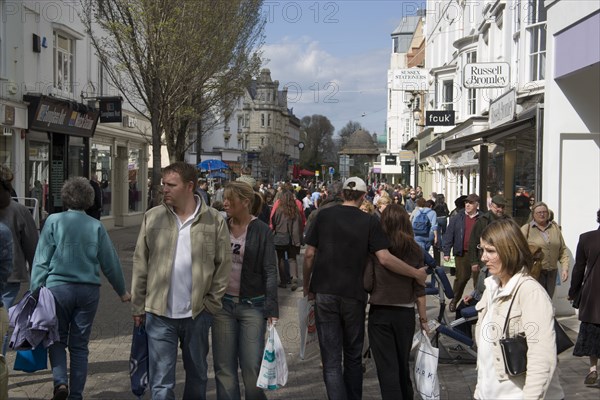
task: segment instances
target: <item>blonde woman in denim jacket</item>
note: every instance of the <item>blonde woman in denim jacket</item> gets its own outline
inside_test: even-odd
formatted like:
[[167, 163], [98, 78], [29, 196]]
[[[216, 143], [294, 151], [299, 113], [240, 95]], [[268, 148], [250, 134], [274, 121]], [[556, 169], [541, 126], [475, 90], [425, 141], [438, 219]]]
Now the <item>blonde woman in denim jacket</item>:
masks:
[[263, 354], [267, 321], [273, 324], [278, 318], [277, 285], [277, 264], [273, 235], [268, 225], [256, 218], [250, 210], [261, 210], [262, 197], [248, 183], [235, 181], [226, 185], [224, 193], [224, 208], [227, 213], [232, 251], [232, 268], [223, 300], [223, 308], [215, 314], [212, 329], [213, 358], [217, 390], [217, 399], [241, 399], [238, 378], [238, 364], [241, 369], [246, 399], [266, 399], [264, 392], [256, 384]]
[[[481, 259], [487, 267], [491, 275], [485, 281], [486, 288], [481, 300], [476, 306], [479, 314], [476, 332], [478, 351], [477, 365], [478, 377], [474, 397], [479, 400], [494, 399], [544, 399], [557, 364], [552, 302], [544, 288], [528, 274], [532, 264], [532, 256], [524, 236], [514, 221], [507, 219], [492, 222], [482, 233], [480, 244]], [[527, 372], [519, 376], [509, 376], [505, 370], [503, 356], [499, 342], [504, 336], [503, 330], [510, 305], [514, 298], [514, 302], [510, 311], [508, 325], [510, 338], [525, 332], [528, 347], [527, 354]]]

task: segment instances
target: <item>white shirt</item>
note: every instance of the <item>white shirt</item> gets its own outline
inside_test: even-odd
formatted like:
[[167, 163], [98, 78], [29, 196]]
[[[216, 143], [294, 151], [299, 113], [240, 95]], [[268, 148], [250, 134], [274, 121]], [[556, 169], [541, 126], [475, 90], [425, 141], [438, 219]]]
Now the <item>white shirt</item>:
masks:
[[192, 292], [192, 263], [191, 238], [190, 234], [192, 222], [197, 215], [201, 205], [201, 201], [199, 196], [195, 195], [196, 203], [196, 208], [193, 214], [184, 221], [180, 220], [179, 216], [169, 207], [171, 211], [175, 215], [179, 231], [171, 275], [171, 282], [167, 302], [166, 316], [169, 318], [179, 319], [192, 317], [192, 306], [191, 302]]
[[303, 207], [305, 210], [310, 208], [313, 204], [312, 200], [308, 197], [304, 197], [302, 201], [303, 203]]

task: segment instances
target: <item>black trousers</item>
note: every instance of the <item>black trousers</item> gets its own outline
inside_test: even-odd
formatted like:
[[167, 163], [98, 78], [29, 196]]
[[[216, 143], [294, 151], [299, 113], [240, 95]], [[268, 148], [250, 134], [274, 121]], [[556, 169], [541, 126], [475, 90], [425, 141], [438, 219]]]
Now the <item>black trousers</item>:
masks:
[[383, 400], [413, 400], [413, 389], [410, 374], [409, 360], [412, 341], [415, 331], [415, 308], [388, 306], [380, 306], [371, 304], [368, 322], [368, 331], [369, 341], [376, 366], [381, 393]]

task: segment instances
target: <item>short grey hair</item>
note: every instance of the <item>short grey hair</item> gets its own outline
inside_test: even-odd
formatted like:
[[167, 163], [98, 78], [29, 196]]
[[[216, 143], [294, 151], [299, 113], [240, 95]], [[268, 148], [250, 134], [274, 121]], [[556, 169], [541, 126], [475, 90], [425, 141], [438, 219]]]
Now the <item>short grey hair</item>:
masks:
[[85, 210], [93, 206], [95, 193], [88, 179], [84, 177], [72, 177], [65, 182], [61, 190], [61, 196], [64, 209]]

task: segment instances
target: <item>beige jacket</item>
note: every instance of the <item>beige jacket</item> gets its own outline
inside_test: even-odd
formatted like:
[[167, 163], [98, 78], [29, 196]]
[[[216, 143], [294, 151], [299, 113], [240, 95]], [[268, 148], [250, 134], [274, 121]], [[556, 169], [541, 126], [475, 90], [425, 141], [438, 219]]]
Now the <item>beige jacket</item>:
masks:
[[[162, 316], [166, 314], [168, 295], [171, 284], [171, 275], [177, 243], [178, 231], [176, 218], [164, 203], [146, 212], [142, 223], [133, 258], [132, 295], [132, 315], [141, 315], [147, 312]], [[205, 309], [213, 315], [222, 308], [221, 301], [227, 286], [231, 269], [231, 248], [229, 232], [226, 222], [219, 212], [203, 203], [192, 225], [190, 232], [192, 247], [192, 317], [194, 318]]]
[[[554, 313], [551, 301], [545, 290], [536, 280], [529, 276], [517, 273], [506, 286], [513, 286], [505, 296], [492, 299], [492, 295], [497, 289], [497, 280], [492, 275], [485, 280], [486, 289], [480, 301], [475, 306], [479, 314], [476, 329], [476, 335], [477, 341], [483, 340], [483, 333], [488, 340], [492, 340], [494, 352], [490, 355], [493, 359], [497, 380], [502, 381], [510, 379], [523, 390], [523, 399], [543, 399], [550, 383], [557, 363], [556, 343], [554, 327]], [[522, 282], [517, 292], [514, 303], [510, 311], [509, 330], [510, 338], [521, 332], [525, 332], [528, 346], [527, 359], [527, 373], [517, 377], [510, 377], [505, 371], [503, 356], [499, 343], [509, 307], [516, 288]], [[482, 327], [481, 325], [488, 310], [491, 301], [495, 302], [492, 320], [489, 326]], [[485, 384], [483, 381], [477, 384]]]
[[545, 230], [549, 239], [547, 243], [543, 236], [541, 230], [533, 221], [522, 226], [521, 230], [526, 237], [529, 243], [537, 246], [541, 248], [544, 255], [542, 262], [542, 270], [553, 270], [557, 269], [557, 262], [560, 262], [562, 269], [568, 271], [569, 267], [569, 255], [559, 226], [554, 222], [549, 223]]

